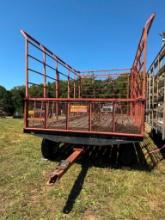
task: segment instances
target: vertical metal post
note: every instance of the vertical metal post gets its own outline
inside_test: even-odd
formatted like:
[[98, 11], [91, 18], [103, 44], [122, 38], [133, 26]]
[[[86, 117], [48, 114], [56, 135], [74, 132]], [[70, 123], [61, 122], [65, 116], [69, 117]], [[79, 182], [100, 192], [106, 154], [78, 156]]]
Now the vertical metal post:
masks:
[[81, 96], [81, 78], [79, 76], [78, 85], [78, 98], [82, 97]]
[[24, 103], [24, 123], [26, 129], [28, 126], [28, 100], [26, 99]]
[[[44, 50], [43, 52], [43, 72], [44, 76], [43, 89], [43, 97], [46, 98], [47, 97], [46, 84], [46, 54]], [[45, 108], [45, 121], [44, 126], [45, 124], [45, 128], [47, 128], [47, 103], [45, 100], [44, 104]]]
[[56, 64], [56, 98], [59, 98], [59, 78], [58, 65], [58, 61]]
[[88, 123], [88, 128], [90, 132], [91, 130], [91, 120], [92, 110], [91, 105], [93, 104], [89, 103], [89, 107], [88, 114], [89, 112]]
[[151, 98], [150, 100], [151, 96], [151, 93], [150, 95], [151, 89], [151, 78], [149, 74], [148, 75], [148, 90], [147, 95], [148, 93], [147, 101], [148, 99], [147, 104], [147, 118], [148, 116], [147, 120], [150, 124], [151, 122], [150, 118], [151, 106]]
[[[59, 78], [58, 65], [58, 61], [56, 64], [56, 98], [59, 98]], [[59, 110], [59, 103], [57, 100], [56, 105], [56, 117], [58, 120]]]
[[146, 104], [144, 100], [146, 99], [146, 66], [147, 50], [147, 31], [148, 30], [144, 29], [143, 42], [143, 60], [144, 64], [143, 65], [142, 86], [142, 98], [143, 98], [141, 110], [142, 110], [141, 113], [141, 118], [142, 118], [141, 123], [142, 127], [141, 125], [141, 134], [144, 134], [145, 126], [145, 122], [144, 124], [145, 118], [145, 106]]
[[112, 131], [115, 132], [115, 103], [113, 101], [113, 106], [112, 119]]
[[74, 98], [76, 98], [76, 83], [74, 79]]
[[43, 87], [44, 85], [43, 91], [44, 97], [45, 99], [47, 95], [46, 92], [46, 54], [44, 50], [43, 52], [43, 68], [44, 80]]
[[69, 103], [66, 104], [67, 106], [66, 119], [66, 130], [68, 130], [69, 126], [69, 112], [70, 108], [69, 110], [70, 106]]
[[[134, 95], [134, 89], [135, 91], [134, 85], [135, 81], [134, 83], [135, 79], [134, 81], [134, 66], [131, 70], [131, 80], [130, 85], [131, 89], [130, 98], [135, 98]], [[135, 103], [131, 102], [130, 115], [133, 119], [134, 111], [134, 104]]]
[[165, 140], [165, 75], [164, 78], [164, 96], [163, 109], [163, 132], [162, 139]]
[[[157, 90], [156, 95], [157, 97], [156, 98], [157, 106], [156, 111], [157, 109], [156, 114], [156, 123], [158, 126], [158, 122], [159, 118], [158, 120], [159, 111], [158, 113], [159, 109], [158, 107], [159, 105], [159, 85], [160, 75], [159, 77], [157, 73]], [[160, 55], [158, 55], [158, 74], [160, 71]], [[156, 128], [156, 133], [158, 130], [156, 126]]]
[[144, 59], [143, 57], [144, 60], [143, 69], [143, 90], [142, 97], [145, 98], [146, 98], [146, 66], [147, 52], [147, 32], [145, 29], [144, 34], [144, 41], [143, 39], [144, 47], [144, 53], [143, 51], [144, 55]]
[[29, 81], [28, 83], [29, 79], [29, 71], [28, 73], [29, 64], [28, 60], [29, 48], [28, 40], [26, 39], [25, 39], [25, 64], [26, 80], [26, 88], [25, 95], [26, 99], [24, 105], [24, 122], [26, 129], [28, 126], [28, 99], [29, 95], [28, 91], [28, 87]]
[[[66, 130], [68, 130], [69, 126], [69, 114], [70, 104], [68, 101], [67, 105], [67, 109], [66, 122]], [[70, 70], [68, 73], [68, 100], [70, 97]]]
[[153, 125], [154, 117], [154, 91], [155, 83], [154, 76], [154, 72], [152, 75], [152, 129], [153, 127], [154, 123]]
[[68, 94], [68, 98], [70, 98], [70, 72], [69, 70], [68, 77], [68, 92], [67, 90]]
[[45, 128], [47, 128], [47, 124], [48, 112], [48, 104], [49, 100], [48, 103], [46, 100], [45, 103], [45, 125], [44, 123]]
[[[129, 92], [130, 87], [130, 83], [129, 80], [130, 82], [130, 77], [128, 73], [127, 84], [127, 99], [131, 98], [129, 96], [129, 94], [130, 90]], [[127, 102], [127, 115], [129, 115], [129, 102]]]
[[25, 65], [26, 79], [26, 92], [25, 96], [27, 99], [29, 95], [28, 92], [28, 84], [29, 82], [28, 83], [29, 79], [29, 70], [28, 72], [29, 64], [28, 60], [29, 50], [29, 46], [28, 41], [29, 40], [25, 39]]
[[[157, 126], [158, 124], [158, 99], [159, 101], [158, 96], [158, 92], [159, 82], [159, 78], [157, 75], [156, 82], [156, 101], [157, 105], [156, 110], [156, 124]], [[156, 133], [157, 133], [158, 129], [156, 125]]]

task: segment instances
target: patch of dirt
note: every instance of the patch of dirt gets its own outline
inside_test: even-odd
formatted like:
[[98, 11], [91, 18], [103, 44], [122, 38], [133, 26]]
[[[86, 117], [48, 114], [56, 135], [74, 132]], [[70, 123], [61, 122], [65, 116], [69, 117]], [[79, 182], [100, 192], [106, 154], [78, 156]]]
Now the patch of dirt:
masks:
[[82, 219], [87, 220], [97, 220], [96, 216], [95, 216], [88, 210], [86, 210], [84, 214], [84, 218]]

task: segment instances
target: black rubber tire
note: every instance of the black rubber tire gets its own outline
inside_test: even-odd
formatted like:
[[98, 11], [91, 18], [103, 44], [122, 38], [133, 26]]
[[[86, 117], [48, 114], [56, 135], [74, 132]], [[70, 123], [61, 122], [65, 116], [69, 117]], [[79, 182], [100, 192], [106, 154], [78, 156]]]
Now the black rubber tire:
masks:
[[157, 135], [155, 129], [151, 129], [151, 133], [150, 134], [151, 138], [153, 138], [154, 139]]
[[136, 159], [135, 151], [133, 147], [133, 145], [129, 144], [125, 145], [127, 146], [122, 145], [124, 146], [120, 146], [119, 155], [119, 156], [118, 160], [120, 165], [123, 166], [130, 166], [135, 163]]
[[43, 139], [41, 145], [41, 152], [43, 157], [47, 159], [51, 160], [55, 159], [58, 154], [59, 150], [59, 145], [61, 144], [47, 139]]

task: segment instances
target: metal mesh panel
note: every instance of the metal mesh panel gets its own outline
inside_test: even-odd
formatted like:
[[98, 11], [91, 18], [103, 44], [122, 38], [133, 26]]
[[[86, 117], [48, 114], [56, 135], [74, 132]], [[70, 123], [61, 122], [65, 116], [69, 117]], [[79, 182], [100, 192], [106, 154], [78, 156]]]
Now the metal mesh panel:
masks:
[[[121, 102], [117, 101], [109, 102], [71, 102], [49, 101], [30, 101], [28, 104], [28, 127], [38, 128], [55, 129], [75, 131], [89, 131], [117, 133], [126, 133], [139, 134], [142, 125], [141, 116], [140, 118], [142, 102]], [[133, 105], [135, 110], [131, 115], [130, 113], [130, 106]]]

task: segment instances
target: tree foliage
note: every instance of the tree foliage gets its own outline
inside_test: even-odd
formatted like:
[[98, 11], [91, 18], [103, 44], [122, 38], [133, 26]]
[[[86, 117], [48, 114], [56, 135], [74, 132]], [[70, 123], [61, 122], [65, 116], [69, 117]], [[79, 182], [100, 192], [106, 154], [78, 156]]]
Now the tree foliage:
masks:
[[[86, 97], [89, 98], [95, 97], [100, 98], [126, 98], [128, 94], [128, 90], [127, 86], [128, 76], [124, 77], [122, 77], [118, 76], [117, 78], [113, 79], [110, 77], [104, 80], [100, 79], [96, 79], [93, 75], [89, 78], [83, 78], [81, 82], [81, 97], [84, 98]], [[23, 111], [25, 92], [25, 86], [17, 86], [8, 91], [2, 86], [0, 86], [0, 111], [4, 111], [7, 115], [12, 115], [14, 114], [19, 115], [23, 115]], [[38, 85], [31, 85], [29, 88], [29, 96], [32, 97], [43, 97], [43, 93], [44, 93], [42, 84]], [[67, 98], [68, 82], [69, 81], [61, 80], [60, 83], [59, 88], [60, 86], [60, 92], [59, 97], [63, 98]], [[47, 95], [48, 98], [56, 97], [56, 88], [54, 83], [48, 83], [46, 87]], [[70, 81], [70, 97], [73, 98], [74, 88], [74, 80]], [[78, 81], [75, 81], [76, 87], [76, 97], [78, 97]]]
[[23, 106], [25, 94], [25, 86], [16, 86], [18, 87], [13, 87], [15, 88], [11, 89], [11, 96], [14, 109], [14, 113], [18, 115], [21, 115], [23, 112]]
[[1, 114], [10, 115], [12, 115], [14, 111], [14, 107], [13, 105], [11, 91], [7, 91], [4, 87], [0, 86], [0, 108]]

